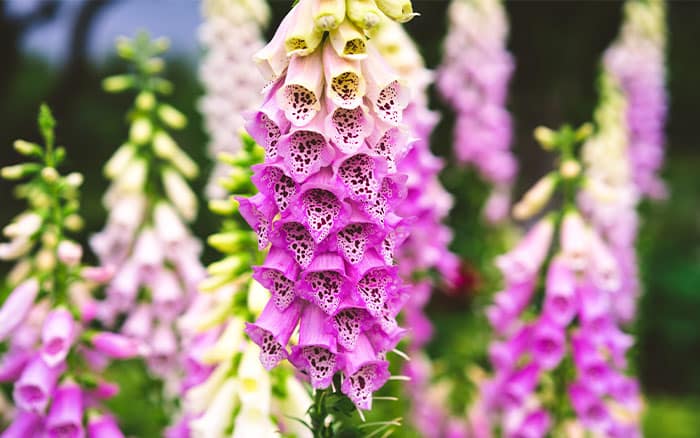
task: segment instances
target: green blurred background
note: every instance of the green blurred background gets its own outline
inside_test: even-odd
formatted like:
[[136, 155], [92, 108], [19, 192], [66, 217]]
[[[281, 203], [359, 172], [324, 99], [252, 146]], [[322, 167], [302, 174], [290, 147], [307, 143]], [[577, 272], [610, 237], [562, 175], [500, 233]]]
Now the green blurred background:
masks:
[[[196, 76], [196, 31], [199, 3], [190, 0], [54, 1], [14, 0], [0, 3], [0, 165], [14, 164], [19, 158], [10, 147], [14, 138], [39, 139], [34, 124], [39, 103], [47, 100], [59, 121], [57, 137], [69, 152], [68, 168], [85, 173], [83, 212], [87, 223], [85, 237], [101, 228], [105, 217], [100, 198], [106, 186], [100, 167], [127, 135], [125, 113], [131, 97], [104, 94], [99, 86], [102, 76], [123, 71], [124, 66], [108, 54], [109, 42], [118, 34], [133, 34], [138, 27], [172, 38], [174, 45], [167, 75], [177, 86], [170, 102], [188, 114], [190, 125], [175, 138], [207, 170], [211, 164], [205, 153], [207, 141], [195, 103], [202, 92]], [[635, 328], [639, 340], [632, 359], [651, 403], [645, 422], [647, 437], [697, 437], [700, 431], [700, 317], [700, 161], [698, 128], [700, 120], [700, 56], [700, 2], [678, 2], [669, 4], [669, 62], [668, 83], [671, 97], [667, 158], [664, 174], [672, 195], [665, 202], [642, 205], [643, 223], [639, 243], [644, 292]], [[509, 46], [517, 62], [508, 105], [515, 118], [515, 149], [521, 164], [517, 193], [521, 192], [548, 169], [551, 158], [535, 146], [530, 132], [538, 125], [578, 124], [590, 119], [596, 100], [595, 82], [599, 58], [616, 35], [621, 19], [621, 2], [608, 1], [515, 1], [505, 4], [512, 25]], [[436, 324], [436, 339], [429, 350], [442, 359], [447, 368], [462, 369], [467, 361], [482, 359], [487, 335], [478, 305], [486, 300], [491, 276], [486, 261], [504, 248], [501, 234], [485, 232], [478, 215], [486, 188], [471, 172], [449, 166], [442, 179], [458, 201], [449, 221], [455, 230], [454, 248], [476, 270], [474, 285], [450, 297], [438, 294], [429, 307]], [[445, 29], [446, 1], [414, 1], [414, 8], [422, 14], [407, 25], [431, 68], [439, 64]], [[448, 158], [450, 153], [452, 115], [434, 98], [434, 106], [445, 114], [431, 142], [435, 152]], [[5, 224], [22, 207], [12, 199], [11, 184], [0, 182], [0, 223]], [[165, 419], [155, 412], [130, 423], [127, 428], [138, 436], [152, 436]], [[216, 229], [217, 219], [203, 210], [194, 228], [202, 238]], [[139, 398], [142, 381], [137, 373], [132, 375], [133, 387], [126, 388], [123, 400]], [[277, 23], [291, 2], [273, 1], [273, 23]], [[157, 400], [139, 400], [133, 407], [153, 408]], [[201, 192], [203, 178], [195, 187]], [[215, 255], [209, 252], [204, 256], [209, 260]]]

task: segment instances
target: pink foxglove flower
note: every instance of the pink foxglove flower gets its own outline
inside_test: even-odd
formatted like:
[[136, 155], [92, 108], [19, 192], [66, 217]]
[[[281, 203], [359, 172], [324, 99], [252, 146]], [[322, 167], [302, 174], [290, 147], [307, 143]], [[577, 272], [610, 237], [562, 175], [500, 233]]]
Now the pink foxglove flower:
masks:
[[[98, 311], [99, 318], [106, 326], [114, 328], [131, 337], [139, 337], [138, 341], [121, 339], [110, 333], [97, 335], [93, 339], [96, 348], [111, 357], [132, 357], [137, 354], [146, 354], [146, 361], [152, 374], [171, 383], [165, 388], [173, 396], [180, 384], [179, 379], [183, 366], [180, 354], [190, 340], [177, 331], [176, 318], [192, 301], [198, 284], [206, 274], [199, 260], [202, 245], [192, 234], [187, 226], [197, 215], [197, 199], [187, 182], [198, 175], [198, 167], [177, 144], [168, 131], [185, 127], [186, 119], [178, 110], [158, 99], [162, 90], [147, 84], [166, 83], [164, 78], [154, 78], [160, 71], [154, 72], [147, 67], [145, 60], [129, 59], [136, 64], [130, 84], [137, 91], [128, 141], [118, 149], [104, 167], [105, 174], [112, 182], [103, 199], [110, 214], [104, 229], [92, 237], [91, 244], [102, 265], [114, 272], [106, 289], [106, 297]], [[143, 59], [150, 59], [165, 51], [165, 46], [161, 40], [150, 41], [146, 35], [137, 35], [138, 43], [128, 39], [120, 42], [133, 48], [148, 47]], [[147, 190], [146, 181], [159, 180], [155, 190]], [[108, 92], [111, 78], [107, 78], [104, 82]], [[116, 326], [121, 319], [126, 322]]]
[[[206, 130], [210, 137], [208, 152], [212, 158], [223, 152], [234, 154], [241, 149], [240, 133], [244, 126], [243, 111], [250, 110], [260, 103], [261, 98], [259, 92], [264, 84], [263, 78], [250, 72], [248, 66], [253, 55], [264, 46], [262, 33], [269, 19], [270, 12], [266, 3], [262, 0], [248, 1], [232, 1], [208, 0], [201, 5], [204, 20], [199, 30], [199, 37], [202, 44], [207, 51], [201, 63], [199, 74], [207, 93], [199, 102]], [[227, 166], [223, 163], [216, 161], [207, 188], [207, 195], [211, 198], [222, 198], [226, 192], [219, 184], [219, 179], [226, 175]]]
[[[567, 385], [569, 399], [577, 416], [576, 420], [583, 428], [602, 435], [613, 436], [623, 430], [638, 436], [639, 391], [633, 380], [623, 375], [626, 367], [625, 355], [632, 343], [631, 338], [619, 329], [614, 297], [624, 276], [606, 241], [585, 215], [569, 208], [559, 214], [558, 220], [551, 214], [540, 220], [511, 252], [499, 258], [497, 265], [504, 277], [505, 289], [494, 296], [494, 303], [487, 311], [487, 315], [499, 338], [490, 348], [490, 358], [495, 371], [493, 377], [481, 386], [482, 394], [491, 412], [490, 419], [501, 426], [506, 436], [547, 436], [555, 425], [543, 402], [540, 381], [567, 374], [572, 367], [575, 378], [566, 381], [554, 380], [555, 385]], [[565, 172], [563, 165], [557, 176], [562, 184], [569, 185], [569, 194], [580, 189], [578, 175]], [[526, 312], [535, 300], [542, 303], [534, 317]], [[616, 410], [626, 413], [625, 419], [612, 413]], [[538, 287], [540, 276], [544, 276], [543, 288]], [[565, 150], [569, 146], [554, 144]], [[574, 199], [566, 199], [570, 206]], [[556, 236], [559, 245], [553, 245]], [[566, 388], [557, 388], [560, 394]]]
[[663, 162], [664, 127], [668, 105], [665, 87], [665, 72], [664, 61], [666, 40], [665, 11], [662, 1], [653, 1], [641, 4], [630, 2], [625, 3], [625, 20], [618, 39], [606, 52], [603, 64], [604, 68], [600, 83], [600, 101], [595, 114], [597, 132], [584, 146], [582, 151], [588, 183], [578, 200], [581, 206], [591, 218], [602, 238], [608, 242], [609, 251], [619, 267], [619, 284], [609, 280], [609, 287], [616, 291], [613, 305], [620, 320], [628, 323], [634, 318], [639, 290], [635, 245], [638, 228], [637, 206], [643, 196], [664, 197], [665, 189], [657, 174]]
[[[328, 387], [336, 370], [345, 375], [341, 389], [361, 409], [371, 408], [372, 393], [383, 385], [389, 377], [384, 353], [394, 348], [403, 331], [397, 327], [396, 316], [407, 296], [394, 260], [394, 251], [401, 239], [398, 206], [406, 196], [406, 176], [397, 166], [411, 148], [409, 132], [403, 122], [409, 94], [405, 79], [387, 63], [375, 46], [360, 33], [340, 31], [355, 26], [346, 20], [323, 41], [323, 32], [315, 28], [313, 10], [316, 0], [300, 0], [284, 20], [272, 41], [255, 56], [264, 72], [270, 73], [271, 85], [266, 88], [263, 106], [248, 116], [247, 130], [266, 151], [265, 164], [255, 167], [253, 179], [260, 194], [241, 201], [241, 213], [257, 234], [260, 250], [270, 246], [270, 254], [278, 263], [267, 262], [259, 269], [266, 269], [274, 296], [256, 322], [248, 325], [246, 331], [261, 348], [261, 361], [268, 369], [289, 356], [316, 388]], [[288, 340], [300, 321], [304, 333], [297, 348], [289, 352]], [[313, 327], [320, 327], [326, 330], [313, 334]]]
[[506, 217], [507, 209], [502, 207], [509, 202], [509, 192], [517, 171], [517, 163], [509, 149], [512, 137], [511, 118], [505, 107], [508, 83], [513, 69], [513, 59], [506, 49], [508, 26], [501, 0], [452, 0], [449, 9], [449, 30], [444, 46], [445, 54], [437, 79], [438, 90], [457, 114], [454, 133], [454, 152], [458, 162], [475, 165], [481, 176], [495, 186], [487, 205], [486, 216], [489, 220], [499, 221]]
[[0, 309], [0, 339], [7, 342], [7, 348], [0, 356], [0, 381], [12, 384], [12, 397], [14, 404], [13, 422], [1, 436], [9, 438], [43, 436], [84, 436], [83, 410], [89, 405], [96, 410], [103, 410], [102, 401], [113, 396], [115, 391], [98, 391], [84, 382], [99, 382], [102, 387], [113, 386], [99, 378], [98, 374], [105, 365], [103, 360], [98, 367], [90, 357], [92, 352], [86, 331], [94, 316], [92, 290], [95, 279], [105, 278], [104, 274], [95, 275], [90, 279], [83, 276], [84, 271], [97, 273], [97, 269], [81, 267], [82, 246], [64, 238], [75, 228], [69, 225], [82, 221], [75, 211], [79, 197], [79, 188], [82, 178], [79, 174], [60, 175], [55, 167], [62, 160], [52, 148], [54, 119], [47, 107], [42, 106], [39, 117], [39, 125], [47, 146], [43, 148], [35, 144], [19, 141], [18, 151], [31, 150], [30, 157], [41, 159], [39, 163], [33, 163], [35, 171], [22, 176], [29, 178], [21, 190], [29, 205], [29, 212], [19, 216], [4, 232], [13, 240], [22, 235], [28, 245], [22, 263], [28, 263], [28, 269], [16, 270], [8, 282], [15, 287]]

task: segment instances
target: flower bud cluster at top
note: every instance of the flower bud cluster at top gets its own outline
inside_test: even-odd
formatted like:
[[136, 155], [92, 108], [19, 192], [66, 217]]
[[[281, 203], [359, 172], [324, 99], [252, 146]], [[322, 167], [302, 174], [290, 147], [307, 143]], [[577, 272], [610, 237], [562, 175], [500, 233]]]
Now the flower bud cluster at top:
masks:
[[[240, 132], [244, 127], [243, 111], [252, 109], [261, 102], [260, 90], [264, 85], [264, 80], [259, 75], [251, 74], [249, 66], [250, 58], [265, 45], [262, 33], [268, 22], [270, 13], [267, 3], [263, 0], [207, 0], [202, 3], [203, 21], [199, 29], [199, 38], [206, 51], [199, 69], [199, 76], [205, 89], [205, 94], [198, 102], [199, 109], [203, 116], [204, 127], [210, 138], [208, 149], [211, 157], [215, 159], [220, 152], [236, 153], [241, 147]], [[226, 196], [226, 191], [219, 183], [219, 179], [225, 177], [229, 166], [217, 160], [211, 173], [206, 191], [208, 197], [218, 199]]]
[[[32, 161], [2, 169], [2, 177], [12, 180], [29, 179], [16, 187], [16, 196], [27, 201], [29, 207], [2, 230], [11, 241], [0, 245], [0, 259], [17, 261], [8, 278], [7, 285], [12, 291], [3, 300], [0, 310], [0, 381], [13, 383], [14, 408], [0, 416], [0, 428], [4, 429], [2, 438], [73, 435], [94, 437], [123, 436], [112, 417], [104, 414], [102, 401], [114, 395], [118, 389], [114, 384], [101, 379], [100, 374], [111, 358], [129, 358], [139, 354], [138, 346], [132, 339], [106, 332], [96, 332], [88, 328], [96, 315], [91, 289], [98, 283], [107, 281], [111, 273], [103, 268], [85, 267], [81, 264], [82, 247], [65, 234], [81, 229], [82, 221], [79, 215], [79, 188], [83, 180], [79, 173], [61, 175], [57, 169], [67, 154], [63, 147], [55, 147], [54, 129], [55, 121], [45, 104], [39, 112], [39, 127], [46, 146], [22, 140], [15, 141], [15, 149]], [[6, 413], [13, 421], [6, 429], [1, 422]]]
[[[409, 20], [413, 15], [410, 0], [300, 0], [283, 20], [270, 43], [253, 57], [268, 79], [263, 106], [248, 115], [246, 129], [265, 150], [265, 163], [254, 167], [253, 181], [260, 193], [250, 198], [240, 198], [240, 212], [257, 234], [259, 249], [270, 248], [264, 263], [254, 268], [254, 277], [273, 294], [258, 320], [245, 330], [260, 347], [262, 364], [270, 370], [287, 357], [311, 382], [313, 388], [327, 388], [338, 371], [344, 376], [340, 389], [361, 409], [371, 408], [372, 394], [390, 378], [385, 353], [393, 349], [405, 331], [397, 325], [396, 316], [408, 296], [394, 262], [394, 250], [405, 236], [406, 218], [397, 215], [397, 208], [406, 194], [406, 177], [397, 167], [411, 147], [411, 133], [403, 123], [403, 114], [411, 95], [402, 77], [388, 65], [369, 38], [384, 19]], [[299, 325], [298, 344], [288, 350], [289, 340]]]
[[186, 125], [186, 117], [171, 105], [161, 102], [160, 96], [171, 93], [172, 85], [160, 76], [165, 66], [161, 56], [169, 45], [165, 39], [152, 40], [144, 32], [132, 39], [122, 38], [117, 41], [117, 54], [132, 65], [132, 73], [105, 78], [103, 85], [108, 92], [136, 91], [137, 95], [128, 116], [130, 127], [128, 141], [119, 147], [104, 167], [104, 173], [112, 181], [103, 199], [109, 215], [105, 228], [91, 238], [91, 245], [102, 265], [114, 269], [114, 276], [106, 290], [106, 298], [100, 305], [100, 319], [109, 326], [115, 326], [119, 315], [129, 314], [119, 330], [142, 341], [150, 347], [147, 357], [149, 367], [157, 375], [166, 379], [169, 392], [175, 393], [180, 383], [181, 343], [186, 342], [177, 332], [176, 319], [187, 307], [196, 293], [197, 284], [206, 276], [200, 261], [201, 244], [191, 233], [186, 224], [194, 219], [197, 213], [197, 198], [186, 181], [198, 175], [198, 167], [178, 145], [167, 131], [181, 129]]
[[[179, 422], [168, 430], [167, 436], [171, 438], [224, 436], [233, 428], [233, 438], [253, 436], [273, 436], [277, 430], [302, 438], [311, 436], [311, 431], [296, 419], [309, 422], [305, 414], [312, 400], [306, 390], [287, 367], [280, 367], [268, 373], [258, 359], [260, 348], [244, 336], [245, 322], [253, 321], [261, 312], [270, 295], [251, 277], [253, 264], [262, 262], [265, 256], [257, 251], [255, 233], [248, 228], [238, 214], [238, 204], [231, 195], [225, 198], [210, 201], [210, 209], [225, 218], [221, 232], [209, 236], [208, 243], [223, 254], [223, 258], [209, 265], [207, 279], [200, 284], [201, 292], [180, 320], [180, 326], [192, 340], [188, 346], [185, 364], [186, 375], [182, 389], [183, 411]], [[253, 195], [256, 191], [250, 180], [250, 167], [262, 161], [265, 153], [249, 136], [243, 134], [240, 149], [234, 154], [220, 153], [220, 161], [230, 167], [227, 177], [220, 180], [225, 191], [238, 195]]]
[[508, 24], [502, 0], [452, 0], [448, 12], [449, 24], [448, 33], [444, 43], [445, 54], [437, 78], [437, 87], [444, 99], [457, 112], [453, 136], [454, 154], [461, 164], [473, 164], [484, 179], [495, 186], [485, 205], [484, 215], [490, 222], [497, 222], [507, 217], [510, 200], [510, 191], [517, 172], [517, 162], [509, 148], [512, 140], [512, 126], [511, 117], [505, 106], [508, 93], [508, 84], [514, 68], [513, 58], [507, 50]]
[[495, 295], [494, 302], [487, 310], [487, 316], [499, 338], [489, 347], [489, 355], [496, 374], [481, 386], [483, 400], [495, 423], [500, 424], [505, 436], [522, 436], [543, 437], [551, 433], [569, 436], [582, 429], [610, 437], [640, 437], [638, 420], [640, 406], [638, 382], [624, 374], [627, 351], [634, 341], [618, 327], [612, 303], [622, 284], [622, 272], [605, 239], [576, 209], [575, 200], [584, 182], [574, 147], [592, 134], [592, 126], [587, 124], [575, 130], [567, 126], [556, 132], [545, 128], [537, 128], [535, 135], [544, 148], [559, 151], [558, 169], [540, 180], [514, 208], [514, 214], [523, 220], [535, 215], [545, 206], [557, 188], [561, 189], [564, 200], [560, 213], [550, 213], [535, 224], [512, 251], [496, 259], [505, 281], [505, 288]]

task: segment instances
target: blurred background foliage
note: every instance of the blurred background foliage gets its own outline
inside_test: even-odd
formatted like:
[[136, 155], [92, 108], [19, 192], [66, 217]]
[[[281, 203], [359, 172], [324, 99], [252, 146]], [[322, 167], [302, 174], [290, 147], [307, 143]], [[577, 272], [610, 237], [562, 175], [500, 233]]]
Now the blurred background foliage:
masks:
[[[700, 197], [698, 116], [700, 64], [696, 49], [700, 38], [700, 3], [672, 2], [669, 7], [669, 81], [671, 107], [668, 128], [668, 152], [664, 175], [670, 189], [669, 200], [642, 205], [643, 225], [639, 241], [641, 273], [645, 290], [635, 328], [639, 340], [633, 359], [650, 402], [645, 421], [647, 437], [692, 437], [700, 435], [700, 371]], [[107, 75], [121, 72], [125, 67], [112, 56], [102, 63], [91, 58], [88, 45], [102, 18], [114, 12], [116, 4], [130, 2], [136, 16], [140, 8], [164, 8], [159, 20], [169, 20], [168, 1], [142, 0], [135, 6], [131, 0], [44, 1], [13, 0], [0, 5], [0, 167], [19, 160], [11, 146], [14, 139], [36, 140], [35, 117], [39, 102], [48, 101], [58, 120], [57, 138], [69, 153], [67, 168], [85, 173], [82, 211], [86, 220], [86, 237], [100, 229], [106, 216], [100, 200], [107, 183], [101, 172], [102, 165], [127, 135], [126, 113], [131, 96], [102, 93], [99, 80]], [[551, 158], [535, 146], [531, 133], [537, 125], [556, 127], [565, 122], [577, 125], [590, 119], [597, 97], [595, 86], [599, 57], [616, 35], [621, 19], [621, 2], [555, 1], [513, 1], [506, 4], [511, 24], [510, 48], [517, 64], [508, 105], [515, 117], [515, 150], [522, 164], [516, 194], [521, 193], [550, 167]], [[459, 378], [467, 365], [475, 361], [483, 365], [488, 332], [480, 310], [497, 283], [488, 260], [505, 249], [510, 239], [507, 232], [488, 228], [480, 221], [480, 208], [486, 194], [485, 186], [473, 172], [448, 165], [442, 180], [458, 201], [449, 220], [455, 231], [454, 250], [464, 257], [467, 282], [461, 290], [449, 295], [437, 293], [428, 308], [436, 326], [435, 339], [428, 350], [438, 361], [438, 369]], [[176, 50], [169, 60], [167, 77], [176, 84], [169, 102], [188, 115], [190, 125], [175, 138], [206, 171], [211, 165], [205, 151], [207, 139], [195, 104], [202, 91], [196, 75], [196, 55]], [[158, 395], [159, 387], [145, 380], [137, 365], [127, 364], [111, 371], [124, 385], [114, 407], [127, 416], [126, 430], [137, 436], [155, 436], [166, 421]], [[446, 25], [446, 1], [413, 1], [421, 15], [407, 25], [431, 68], [439, 64]], [[56, 41], [45, 41], [47, 49], [37, 53], [23, 44], [28, 33], [55, 22], [66, 28], [65, 58], [58, 62], [49, 59]], [[434, 151], [450, 160], [452, 114], [434, 97], [432, 105], [444, 114], [432, 140]], [[11, 186], [5, 181], [0, 182], [0, 223], [5, 223], [22, 208], [12, 197]], [[218, 221], [203, 208], [194, 230], [202, 238], [218, 228]], [[195, 28], [175, 27], [171, 36], [175, 40], [196, 40]], [[290, 7], [288, 1], [272, 1], [274, 25]], [[469, 394], [464, 377], [456, 382], [465, 400], [454, 400], [456, 406], [462, 406]], [[68, 6], [74, 10], [70, 21], [60, 11]], [[189, 2], [190, 15], [197, 13], [197, 2]], [[11, 11], [13, 5], [22, 4], [21, 13]], [[194, 187], [201, 193], [204, 177]], [[379, 405], [379, 415], [392, 414]], [[393, 392], [399, 385], [394, 382], [387, 390]], [[205, 256], [207, 262], [215, 255], [208, 251]], [[389, 410], [399, 412], [403, 402]], [[408, 428], [399, 435], [413, 436]]]

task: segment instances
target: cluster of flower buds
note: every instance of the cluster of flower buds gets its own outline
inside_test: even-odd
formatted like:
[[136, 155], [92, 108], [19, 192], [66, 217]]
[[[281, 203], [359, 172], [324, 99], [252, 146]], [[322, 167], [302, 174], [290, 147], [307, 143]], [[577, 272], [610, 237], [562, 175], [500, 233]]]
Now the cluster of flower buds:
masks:
[[[239, 132], [243, 129], [244, 122], [242, 112], [258, 105], [261, 99], [259, 91], [264, 85], [263, 79], [258, 75], [250, 74], [248, 67], [252, 55], [264, 46], [262, 31], [269, 19], [269, 8], [264, 0], [206, 0], [201, 4], [204, 20], [199, 30], [200, 40], [207, 51], [201, 62], [199, 75], [206, 91], [199, 104], [206, 130], [210, 137], [209, 152], [214, 159], [220, 152], [236, 153], [241, 147]], [[216, 161], [206, 190], [209, 198], [221, 198], [225, 196], [225, 191], [218, 182], [219, 178], [226, 176], [227, 166], [223, 163]]]
[[100, 307], [100, 319], [109, 326], [115, 325], [118, 315], [126, 314], [127, 318], [120, 327], [122, 333], [141, 339], [151, 347], [146, 361], [154, 373], [177, 386], [182, 340], [176, 330], [175, 320], [189, 305], [199, 283], [205, 276], [204, 268], [198, 260], [202, 245], [190, 232], [186, 224], [197, 215], [197, 198], [185, 181], [198, 175], [198, 167], [176, 143], [167, 130], [184, 128], [186, 121], [184, 115], [170, 105], [160, 102], [157, 95], [170, 93], [172, 85], [158, 75], [164, 67], [161, 55], [167, 48], [167, 42], [162, 39], [151, 41], [146, 34], [139, 34], [134, 40], [122, 39], [117, 42], [118, 55], [135, 65], [135, 73], [105, 78], [104, 87], [108, 92], [139, 91], [130, 115], [131, 123], [129, 138], [105, 165], [105, 175], [113, 181], [103, 199], [110, 214], [105, 228], [91, 238], [91, 245], [102, 265], [114, 270], [114, 276], [106, 290], [106, 299]]
[[517, 173], [517, 163], [509, 149], [512, 137], [511, 118], [505, 107], [509, 80], [513, 70], [513, 59], [506, 49], [508, 26], [501, 0], [452, 0], [449, 9], [449, 29], [444, 48], [445, 54], [437, 79], [437, 88], [456, 113], [453, 144], [456, 157], [460, 162], [474, 164], [484, 179], [494, 184], [494, 189], [485, 207], [485, 215], [488, 220], [495, 222], [507, 217], [510, 200], [510, 189]]
[[605, 53], [604, 66], [620, 87], [626, 104], [625, 126], [627, 131], [627, 145], [633, 180], [640, 194], [658, 198], [664, 197], [666, 191], [663, 183], [657, 174], [663, 164], [664, 152], [664, 129], [668, 108], [665, 80], [666, 18], [664, 1], [660, 0], [640, 1], [626, 1], [625, 6], [624, 21], [621, 32], [617, 40]]
[[[558, 149], [562, 156], [559, 169], [535, 185], [513, 209], [523, 218], [536, 214], [557, 188], [561, 188], [565, 199], [562, 215], [551, 214], [539, 220], [514, 249], [496, 260], [505, 280], [505, 289], [496, 294], [487, 315], [499, 338], [488, 350], [495, 376], [481, 387], [487, 407], [501, 414], [500, 421], [506, 436], [545, 437], [556, 422], [556, 428], [573, 427], [612, 437], [640, 436], [637, 421], [640, 408], [639, 389], [636, 381], [624, 375], [626, 352], [634, 341], [618, 327], [612, 303], [622, 284], [622, 272], [611, 250], [599, 233], [574, 207], [574, 198], [582, 183], [580, 166], [574, 157], [574, 145], [590, 136], [590, 124], [575, 131], [567, 126], [556, 132], [539, 127], [536, 136], [546, 149]], [[546, 270], [541, 298], [538, 284], [540, 273]], [[541, 302], [541, 312], [528, 310], [533, 302]], [[577, 421], [567, 424], [572, 409]], [[568, 391], [569, 404], [561, 395]]]
[[[255, 233], [248, 228], [236, 212], [237, 202], [230, 198], [211, 201], [210, 208], [226, 218], [222, 231], [209, 237], [209, 244], [224, 254], [224, 258], [208, 266], [209, 276], [201, 285], [202, 291], [182, 318], [180, 326], [192, 341], [188, 348], [185, 368], [187, 373], [182, 389], [184, 403], [182, 417], [178, 424], [170, 429], [167, 436], [171, 438], [200, 437], [204, 438], [224, 436], [233, 427], [233, 437], [273, 436], [277, 430], [302, 438], [311, 436], [311, 431], [298, 420], [308, 422], [306, 414], [311, 402], [309, 394], [300, 382], [294, 378], [290, 369], [279, 368], [268, 374], [259, 361], [260, 348], [244, 336], [245, 323], [258, 316], [271, 295], [252, 278], [252, 264], [262, 256], [257, 252]], [[221, 154], [221, 160], [232, 168], [229, 177], [223, 180], [226, 192], [242, 195], [255, 193], [250, 180], [250, 167], [263, 159], [264, 151], [248, 137], [244, 136], [241, 149], [234, 154]]]
[[[255, 267], [254, 276], [273, 296], [256, 322], [247, 326], [246, 332], [261, 348], [261, 361], [270, 370], [286, 357], [309, 378], [314, 388], [329, 388], [336, 372], [344, 374], [341, 389], [361, 409], [371, 408], [372, 394], [390, 378], [385, 353], [393, 349], [405, 331], [397, 326], [396, 316], [408, 296], [394, 263], [394, 251], [405, 234], [406, 220], [397, 214], [397, 208], [406, 194], [406, 177], [397, 167], [411, 146], [411, 133], [402, 122], [410, 93], [402, 76], [387, 64], [369, 37], [386, 17], [403, 21], [413, 16], [409, 0], [300, 0], [283, 20], [273, 38], [254, 58], [271, 82], [266, 89], [263, 107], [248, 116], [247, 130], [265, 150], [265, 163], [254, 167], [253, 181], [260, 193], [250, 198], [240, 198], [240, 213], [257, 233], [259, 249], [271, 248], [263, 264]], [[299, 340], [289, 353], [288, 343], [299, 325]]]
[[92, 331], [89, 326], [97, 314], [90, 288], [108, 280], [111, 272], [103, 268], [85, 267], [81, 264], [82, 247], [67, 237], [65, 233], [81, 229], [82, 221], [79, 215], [79, 189], [83, 176], [77, 173], [62, 175], [56, 170], [65, 158], [65, 148], [54, 148], [54, 120], [47, 106], [41, 106], [39, 124], [46, 146], [22, 140], [15, 141], [15, 150], [36, 161], [2, 168], [2, 177], [13, 180], [29, 178], [17, 188], [17, 195], [28, 202], [29, 208], [2, 230], [11, 241], [0, 246], [1, 259], [18, 261], [8, 277], [7, 286], [12, 289], [0, 308], [0, 382], [13, 384], [14, 407], [10, 409], [12, 422], [0, 435], [4, 438], [58, 436], [123, 437], [114, 419], [104, 409], [102, 401], [111, 397], [119, 390], [117, 386], [100, 378], [100, 373], [111, 359], [120, 359], [138, 356], [141, 352], [138, 342], [118, 334]]

